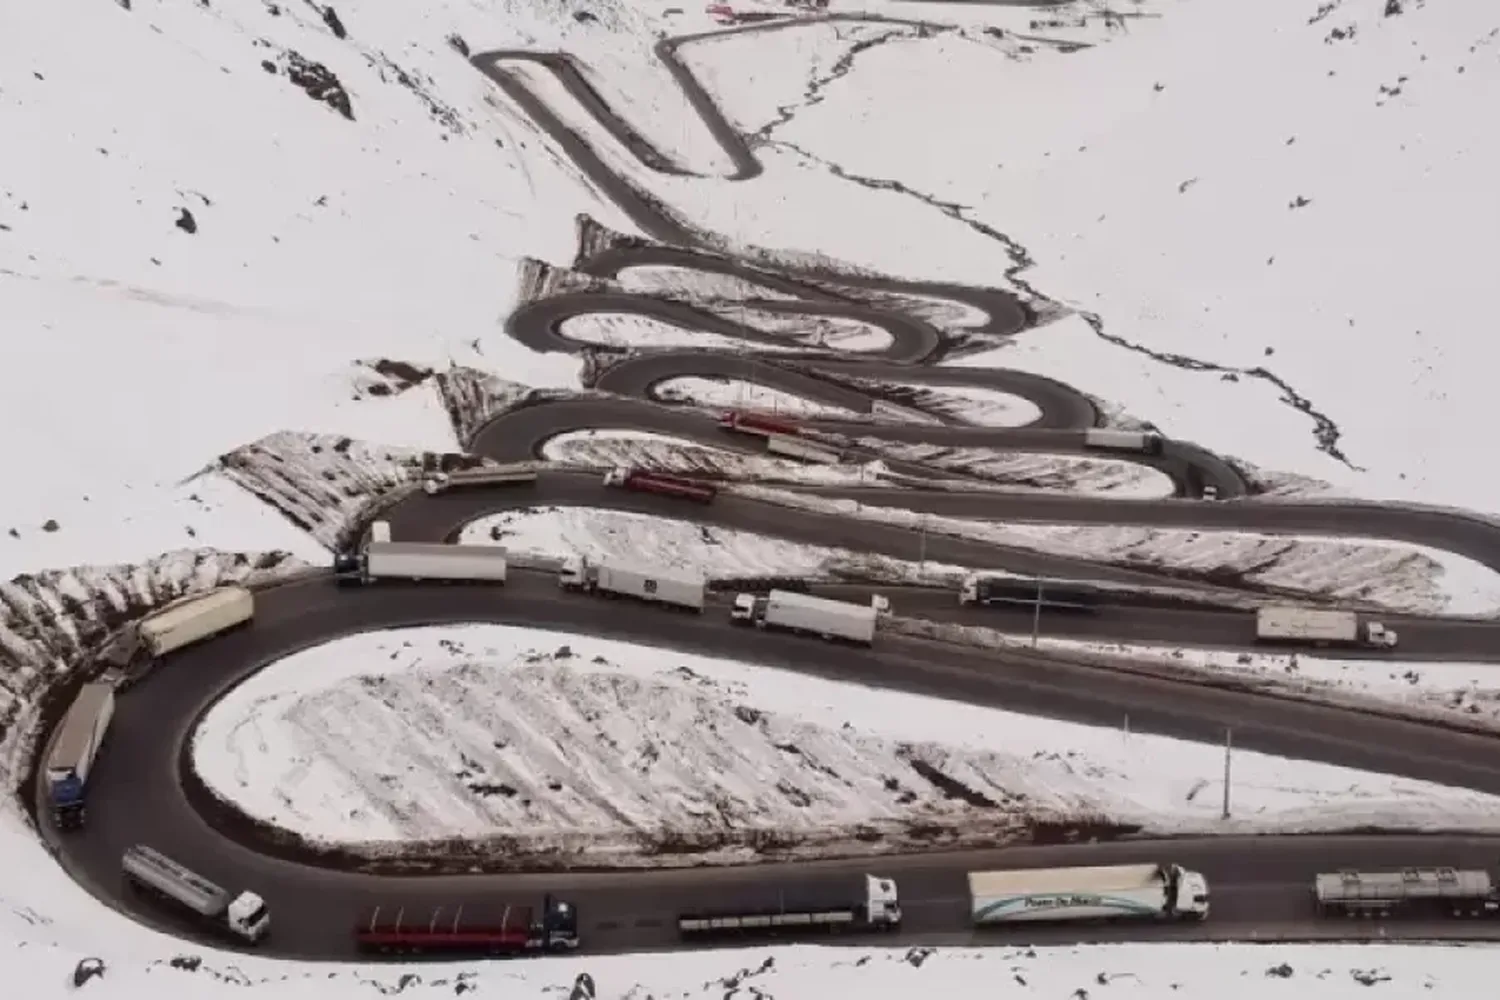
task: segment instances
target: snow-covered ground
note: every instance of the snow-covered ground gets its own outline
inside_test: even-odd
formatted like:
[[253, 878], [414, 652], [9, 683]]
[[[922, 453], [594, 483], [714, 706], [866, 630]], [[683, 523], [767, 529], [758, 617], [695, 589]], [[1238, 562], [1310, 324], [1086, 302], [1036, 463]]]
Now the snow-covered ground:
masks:
[[564, 320], [558, 327], [559, 333], [570, 340], [619, 350], [643, 348], [692, 348], [765, 353], [797, 353], [841, 351], [854, 354], [883, 351], [891, 345], [891, 334], [870, 325], [840, 318], [816, 317], [791, 317], [741, 308], [732, 318], [746, 327], [778, 338], [776, 342], [747, 341], [725, 335], [685, 328], [649, 317], [620, 313], [593, 313]]
[[1281, 593], [1317, 596], [1420, 614], [1490, 617], [1500, 614], [1500, 576], [1472, 560], [1446, 551], [1377, 540], [1341, 540], [1217, 531], [1104, 526], [1009, 523], [920, 514], [900, 508], [837, 500], [764, 487], [736, 485], [734, 491], [756, 499], [792, 507], [829, 512], [999, 544], [1207, 579], [1226, 585], [1236, 580]]
[[871, 833], [889, 851], [938, 841], [974, 845], [1027, 836], [1032, 824], [1126, 824], [1164, 833], [1339, 830], [1359, 827], [1500, 829], [1500, 799], [1469, 791], [1248, 752], [1237, 754], [1230, 820], [1220, 818], [1224, 752], [1218, 747], [1059, 722], [833, 682], [762, 667], [603, 640], [503, 626], [395, 630], [340, 639], [293, 655], [244, 683], [212, 708], [193, 737], [193, 764], [209, 789], [250, 815], [314, 843], [385, 855], [451, 851], [450, 840], [506, 844], [511, 855], [588, 863], [657, 866], [772, 856], [868, 852]]
[[732, 480], [833, 485], [878, 485], [887, 470], [878, 460], [860, 464], [823, 465], [721, 449], [673, 436], [633, 430], [580, 430], [552, 436], [542, 446], [543, 457], [560, 464], [590, 468], [637, 466], [654, 470]]
[[734, 408], [776, 413], [797, 417], [855, 419], [863, 415], [851, 409], [810, 399], [779, 389], [739, 379], [729, 379], [686, 376], [663, 380], [652, 387], [652, 394], [663, 401], [684, 402], [721, 409]]
[[1156, 469], [1136, 463], [1114, 460], [1039, 453], [1011, 452], [993, 449], [898, 443], [874, 437], [858, 437], [858, 445], [895, 461], [915, 463], [1015, 489], [1106, 495], [1119, 498], [1154, 499], [1174, 496], [1175, 486], [1170, 477]]

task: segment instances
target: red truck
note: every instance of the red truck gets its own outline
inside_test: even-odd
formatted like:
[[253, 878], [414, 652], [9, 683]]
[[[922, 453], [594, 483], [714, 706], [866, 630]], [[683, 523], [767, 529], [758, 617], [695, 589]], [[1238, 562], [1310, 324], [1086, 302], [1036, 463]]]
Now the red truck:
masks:
[[605, 476], [603, 481], [605, 486], [686, 498], [707, 504], [713, 500], [717, 493], [717, 488], [713, 485], [664, 473], [622, 467], [610, 470]]
[[359, 951], [398, 954], [438, 952], [509, 956], [574, 951], [579, 945], [577, 912], [573, 904], [546, 896], [539, 919], [531, 907], [502, 904], [470, 903], [439, 907], [389, 905], [373, 907], [363, 913], [353, 932]]
[[731, 431], [762, 436], [777, 435], [796, 435], [801, 432], [797, 423], [774, 416], [750, 411], [731, 410], [723, 413], [719, 420], [720, 427]]

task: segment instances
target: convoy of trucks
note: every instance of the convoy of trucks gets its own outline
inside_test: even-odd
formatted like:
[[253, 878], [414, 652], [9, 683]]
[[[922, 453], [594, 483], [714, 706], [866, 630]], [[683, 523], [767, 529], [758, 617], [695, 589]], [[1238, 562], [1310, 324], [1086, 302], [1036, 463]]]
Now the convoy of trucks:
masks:
[[619, 467], [606, 472], [603, 481], [605, 486], [640, 492], [646, 492], [688, 499], [705, 504], [712, 502], [717, 493], [717, 487], [710, 484], [669, 474], [633, 468]]
[[91, 769], [105, 738], [115, 708], [115, 686], [107, 681], [84, 684], [64, 717], [47, 762], [46, 773], [52, 814], [57, 828], [67, 831], [82, 828], [86, 819], [86, 788]]
[[148, 846], [138, 845], [126, 849], [121, 863], [127, 885], [140, 889], [172, 905], [195, 919], [206, 928], [233, 935], [251, 943], [259, 942], [268, 932], [270, 923], [269, 910], [261, 896], [249, 891], [232, 894]]
[[625, 597], [677, 607], [701, 613], [704, 607], [707, 588], [706, 578], [699, 573], [624, 563], [618, 560], [592, 561], [574, 558], [564, 562], [559, 575], [559, 586], [565, 590]]
[[372, 542], [361, 551], [341, 553], [335, 557], [333, 570], [340, 585], [364, 585], [384, 580], [505, 583], [508, 565], [505, 550], [496, 546], [401, 542]]
[[544, 898], [539, 915], [529, 906], [470, 903], [432, 908], [391, 905], [373, 907], [363, 914], [353, 930], [357, 948], [362, 952], [480, 954], [500, 956], [565, 952], [577, 949], [579, 942], [577, 910], [571, 903], [548, 896]]
[[1128, 865], [971, 872], [968, 876], [972, 922], [978, 926], [1024, 922], [1128, 919], [1203, 920], [1209, 913], [1209, 891], [1205, 876], [1175, 864], [1140, 864]]
[[148, 616], [139, 623], [137, 633], [146, 649], [157, 658], [250, 621], [254, 613], [254, 595], [249, 589], [230, 585], [175, 602]]
[[422, 481], [422, 489], [430, 495], [435, 495], [453, 488], [491, 486], [535, 482], [539, 476], [537, 463], [524, 462], [502, 465], [484, 466], [450, 472], [436, 472], [425, 475]]
[[1398, 633], [1377, 621], [1363, 621], [1356, 612], [1293, 606], [1267, 606], [1258, 608], [1256, 618], [1256, 639], [1268, 643], [1299, 643], [1317, 647], [1332, 646], [1352, 646], [1381, 649], [1394, 649], [1398, 642]]
[[1489, 872], [1482, 870], [1461, 870], [1450, 867], [1427, 867], [1378, 872], [1344, 871], [1318, 874], [1314, 879], [1313, 896], [1320, 915], [1339, 914], [1351, 917], [1429, 916], [1477, 917], [1494, 915], [1500, 911], [1500, 896]]
[[1040, 605], [1043, 609], [1071, 612], [1098, 612], [1104, 596], [1098, 591], [1082, 584], [1059, 580], [973, 574], [965, 578], [961, 586], [959, 600], [961, 606], [1023, 605], [1029, 607]]
[[1162, 453], [1164, 442], [1162, 436], [1157, 433], [1100, 428], [1091, 428], [1084, 431], [1084, 446], [1089, 449], [1115, 451], [1125, 451], [1155, 455]]
[[720, 427], [730, 431], [761, 436], [782, 435], [796, 435], [800, 433], [800, 428], [795, 422], [772, 415], [740, 410], [724, 411], [719, 420]]
[[902, 916], [897, 885], [893, 880], [868, 875], [833, 881], [804, 884], [761, 884], [734, 892], [735, 903], [679, 913], [677, 921], [679, 933], [687, 939], [732, 936], [819, 932], [823, 933], [885, 931], [900, 928]]
[[815, 445], [802, 439], [781, 434], [769, 434], [767, 438], [767, 451], [771, 454], [819, 464], [839, 464], [842, 459], [837, 452]]
[[773, 590], [763, 597], [748, 593], [739, 593], [734, 600], [731, 611], [731, 623], [813, 634], [829, 640], [840, 639], [867, 645], [872, 644], [878, 618], [889, 611], [889, 601], [881, 595], [874, 595], [869, 604], [859, 604], [781, 590]]

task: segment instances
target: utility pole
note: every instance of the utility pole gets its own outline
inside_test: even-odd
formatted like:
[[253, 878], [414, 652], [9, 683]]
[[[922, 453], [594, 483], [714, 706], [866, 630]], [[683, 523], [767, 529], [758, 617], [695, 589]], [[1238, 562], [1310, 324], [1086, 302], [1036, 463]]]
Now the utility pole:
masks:
[[1127, 738], [1130, 733], [1129, 713], [1124, 716], [1123, 727], [1123, 733]]
[[1232, 728], [1226, 726], [1225, 744], [1222, 819], [1226, 820], [1230, 818], [1231, 812], [1231, 770], [1232, 748]]
[[1033, 626], [1031, 640], [1031, 646], [1034, 650], [1038, 646], [1042, 603], [1043, 599], [1043, 581], [1039, 576], [1036, 581], [1037, 591], [1034, 607]]

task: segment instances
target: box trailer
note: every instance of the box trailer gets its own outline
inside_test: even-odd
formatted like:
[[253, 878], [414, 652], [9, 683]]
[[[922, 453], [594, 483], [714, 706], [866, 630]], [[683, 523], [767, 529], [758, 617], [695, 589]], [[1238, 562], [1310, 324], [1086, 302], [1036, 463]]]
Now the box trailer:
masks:
[[840, 879], [802, 883], [756, 883], [724, 891], [726, 898], [721, 904], [680, 912], [677, 920], [679, 932], [686, 939], [756, 935], [769, 936], [821, 933], [887, 931], [900, 928], [902, 917], [897, 886], [891, 879], [867, 875]]
[[1205, 877], [1174, 864], [1139, 864], [1097, 867], [1051, 868], [972, 872], [968, 876], [972, 923], [979, 925], [1033, 922], [1124, 919], [1203, 920], [1209, 913], [1209, 893]]
[[1359, 917], [1423, 916], [1484, 917], [1500, 914], [1500, 899], [1490, 873], [1484, 870], [1461, 870], [1450, 867], [1414, 867], [1391, 871], [1369, 871], [1345, 870], [1315, 875], [1313, 890], [1315, 904], [1321, 916], [1331, 914]]
[[565, 590], [613, 596], [620, 596], [677, 607], [701, 613], [705, 604], [708, 580], [700, 573], [650, 566], [618, 560], [591, 561], [574, 558], [565, 561], [559, 575], [559, 586]]
[[840, 639], [867, 645], [872, 644], [878, 618], [889, 609], [889, 602], [878, 594], [867, 604], [858, 604], [781, 590], [772, 590], [764, 598], [745, 592], [736, 596], [731, 611], [731, 623], [819, 635], [825, 639]]
[[260, 941], [269, 931], [270, 919], [268, 907], [260, 896], [248, 891], [232, 894], [152, 848], [137, 844], [124, 852], [122, 866], [127, 885], [147, 892], [193, 917], [204, 926], [253, 943]]
[[479, 487], [532, 483], [538, 479], [538, 464], [529, 462], [485, 466], [449, 472], [436, 472], [425, 475], [422, 481], [423, 490], [431, 496], [456, 488]]
[[1101, 428], [1091, 428], [1084, 431], [1084, 445], [1087, 449], [1132, 452], [1154, 455], [1160, 454], [1163, 448], [1163, 439], [1159, 434], [1141, 431], [1131, 431]]
[[334, 570], [341, 584], [367, 584], [386, 580], [454, 582], [476, 582], [504, 584], [507, 573], [507, 553], [503, 548], [483, 545], [461, 545], [437, 543], [390, 542], [369, 544], [362, 552], [342, 554], [335, 559]]
[[771, 454], [819, 464], [840, 464], [841, 456], [834, 451], [810, 443], [805, 440], [780, 434], [772, 434], [767, 437], [767, 452]]
[[579, 943], [577, 907], [549, 896], [544, 898], [539, 916], [531, 907], [503, 903], [473, 902], [435, 907], [390, 905], [376, 906], [365, 911], [354, 926], [354, 938], [358, 951], [391, 954], [447, 953], [504, 956], [575, 951]]
[[1012, 605], [1033, 608], [1039, 603], [1042, 609], [1069, 612], [1097, 612], [1104, 602], [1104, 596], [1100, 591], [1072, 581], [993, 576], [977, 574], [966, 577], [961, 586], [959, 600], [960, 606], [975, 606]]
[[94, 762], [105, 738], [115, 707], [115, 685], [105, 682], [94, 682], [83, 685], [64, 718], [47, 761], [46, 772], [51, 809], [56, 827], [65, 831], [81, 828], [86, 820], [85, 798], [88, 779]]
[[1268, 643], [1294, 643], [1316, 646], [1356, 646], [1383, 649], [1396, 648], [1399, 634], [1377, 621], [1362, 621], [1356, 612], [1293, 606], [1266, 606], [1258, 609], [1256, 616], [1256, 639]]
[[229, 586], [175, 602], [145, 617], [138, 625], [137, 632], [144, 645], [153, 657], [160, 657], [250, 621], [254, 613], [254, 595], [248, 588]]

